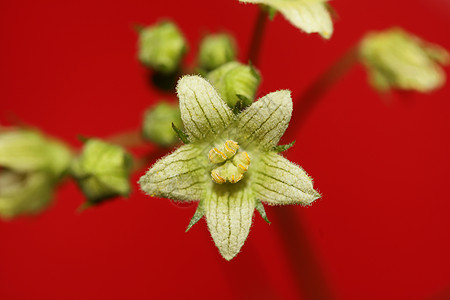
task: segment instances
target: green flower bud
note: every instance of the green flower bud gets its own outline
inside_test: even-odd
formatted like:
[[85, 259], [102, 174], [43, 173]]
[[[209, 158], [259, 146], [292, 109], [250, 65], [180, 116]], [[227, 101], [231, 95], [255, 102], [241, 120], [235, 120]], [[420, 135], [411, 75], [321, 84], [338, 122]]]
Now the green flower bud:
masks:
[[147, 110], [144, 115], [143, 125], [142, 130], [144, 138], [157, 144], [164, 147], [170, 147], [178, 142], [178, 136], [172, 128], [172, 123], [178, 128], [182, 127], [181, 115], [179, 107], [165, 102], [160, 102], [155, 106]]
[[230, 62], [221, 66], [208, 74], [207, 78], [210, 82], [218, 91], [226, 103], [232, 108], [234, 107], [239, 100], [243, 101], [243, 106], [247, 106], [252, 103], [257, 89], [261, 80], [259, 73], [254, 67], [235, 62]]
[[53, 139], [47, 138], [37, 131], [27, 130], [10, 130], [0, 133], [0, 166], [6, 168], [20, 172], [24, 172], [43, 171], [48, 172], [56, 178], [62, 175], [69, 167], [72, 156], [70, 150], [63, 144]]
[[18, 215], [27, 214], [37, 214], [46, 208], [51, 202], [55, 186], [55, 183], [53, 179], [48, 173], [42, 172], [20, 173], [5, 169], [0, 171], [0, 217], [7, 219], [12, 218]]
[[449, 55], [447, 51], [440, 46], [431, 44], [399, 28], [394, 28], [380, 32], [372, 32], [366, 35], [360, 44], [359, 48], [360, 58], [362, 62], [368, 69], [370, 82], [374, 87], [380, 91], [388, 91], [391, 87], [395, 88], [409, 90], [416, 90], [422, 92], [428, 92], [442, 86], [445, 81], [445, 74], [439, 64], [447, 64], [449, 61]]
[[174, 23], [168, 21], [164, 21], [152, 26], [144, 28], [139, 32], [138, 51], [139, 60], [145, 65], [154, 69], [155, 71], [167, 74], [175, 72], [179, 66], [182, 58], [187, 49], [187, 44], [185, 38]]
[[0, 216], [7, 218], [11, 218], [23, 214], [34, 214], [39, 212], [46, 208], [51, 201], [55, 187], [69, 167], [72, 156], [70, 150], [63, 144], [55, 140], [45, 137], [40, 132], [29, 130], [0, 130]]
[[117, 196], [127, 196], [130, 192], [129, 176], [130, 176], [132, 160], [131, 156], [121, 147], [104, 142], [97, 139], [88, 139], [85, 144], [82, 153], [72, 164], [72, 174], [88, 200], [87, 205], [91, 205], [99, 203], [109, 198]]
[[206, 70], [212, 70], [226, 63], [234, 60], [236, 55], [236, 49], [235, 42], [232, 36], [227, 34], [215, 34], [213, 35], [208, 35], [204, 37], [201, 43], [198, 58], [200, 67]]

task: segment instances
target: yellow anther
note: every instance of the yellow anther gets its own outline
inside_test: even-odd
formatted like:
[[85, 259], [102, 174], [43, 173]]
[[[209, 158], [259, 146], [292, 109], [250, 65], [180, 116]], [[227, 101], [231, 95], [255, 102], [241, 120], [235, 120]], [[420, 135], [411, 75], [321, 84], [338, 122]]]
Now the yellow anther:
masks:
[[214, 148], [210, 150], [209, 155], [209, 160], [213, 163], [219, 163], [225, 161], [227, 158], [227, 156], [221, 151], [215, 147]]
[[227, 157], [230, 158], [235, 155], [237, 150], [239, 149], [239, 145], [235, 142], [231, 140], [226, 140], [224, 147], [225, 145], [224, 151]]
[[244, 166], [243, 164], [238, 164], [238, 169], [242, 172], [246, 172], [248, 170], [248, 166]]
[[235, 175], [234, 175], [235, 174], [231, 175], [231, 179], [230, 177], [229, 180], [231, 183], [235, 183], [239, 181], [243, 178], [243, 174], [238, 174], [237, 179]]
[[247, 171], [250, 163], [250, 159], [249, 155], [245, 152], [237, 153], [238, 149], [240, 148], [237, 142], [230, 140], [226, 140], [222, 145], [218, 145], [210, 150], [208, 156], [211, 163], [216, 164], [221, 164], [213, 169], [211, 172], [211, 177], [215, 183], [222, 184], [226, 182], [235, 183], [239, 181], [243, 178], [243, 174]]
[[242, 152], [242, 155], [241, 155], [245, 164], [249, 165], [250, 163], [250, 158], [247, 152]]
[[215, 169], [211, 171], [211, 174], [213, 181], [219, 184], [221, 184], [225, 183], [226, 179], [225, 179], [219, 175], [218, 171], [219, 170]]

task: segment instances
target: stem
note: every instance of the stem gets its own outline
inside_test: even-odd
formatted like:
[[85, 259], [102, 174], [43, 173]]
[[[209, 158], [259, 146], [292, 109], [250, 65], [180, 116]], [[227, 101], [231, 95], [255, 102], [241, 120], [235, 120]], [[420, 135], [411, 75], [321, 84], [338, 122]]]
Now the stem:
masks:
[[293, 208], [275, 208], [275, 213], [277, 221], [281, 228], [281, 233], [280, 235], [283, 240], [283, 244], [290, 263], [293, 269], [295, 283], [304, 299], [308, 300], [321, 299], [325, 300], [334, 298], [328, 285], [321, 269], [319, 261], [312, 246], [305, 227], [300, 221], [298, 216]]
[[148, 144], [142, 137], [141, 133], [138, 129], [133, 131], [128, 131], [119, 133], [111, 136], [105, 139], [107, 142], [128, 148], [133, 148], [142, 146], [146, 144]]
[[259, 56], [260, 50], [262, 43], [266, 23], [268, 16], [266, 11], [260, 7], [259, 10], [256, 22], [254, 26], [251, 43], [250, 46], [247, 57], [247, 61], [250, 61], [253, 65], [257, 65], [258, 63]]
[[300, 126], [304, 123], [307, 117], [322, 98], [322, 96], [350, 70], [358, 60], [357, 47], [352, 47], [346, 52], [330, 67], [312, 83], [300, 97], [295, 101], [296, 105], [291, 121], [290, 127], [298, 130]]

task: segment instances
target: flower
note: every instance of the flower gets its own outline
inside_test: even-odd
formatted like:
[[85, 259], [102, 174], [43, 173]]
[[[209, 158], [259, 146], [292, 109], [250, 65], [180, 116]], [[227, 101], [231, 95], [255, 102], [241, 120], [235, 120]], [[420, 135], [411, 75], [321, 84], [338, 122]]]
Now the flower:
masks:
[[209, 82], [198, 76], [184, 76], [178, 81], [177, 90], [182, 118], [189, 142], [155, 163], [139, 181], [142, 190], [150, 196], [163, 197], [181, 201], [199, 201], [197, 210], [189, 225], [188, 229], [204, 216], [213, 239], [221, 254], [226, 260], [230, 260], [237, 255], [248, 236], [255, 208], [265, 216], [261, 201], [270, 205], [295, 204], [308, 205], [321, 196], [314, 190], [312, 180], [303, 169], [290, 162], [279, 154], [274, 149], [289, 123], [292, 111], [292, 102], [289, 91], [283, 90], [271, 93], [261, 98], [243, 111], [235, 115]]
[[324, 38], [329, 39], [333, 32], [333, 26], [327, 2], [329, 0], [238, 0], [241, 2], [246, 3], [263, 4], [281, 12], [284, 16], [291, 24], [307, 33], [318, 33]]
[[416, 90], [422, 92], [429, 92], [442, 86], [445, 81], [445, 73], [442, 69], [439, 64], [448, 64], [449, 60], [449, 53], [441, 47], [424, 41], [418, 37], [411, 34], [400, 28], [392, 28], [388, 30], [377, 32], [370, 32], [364, 37], [360, 43], [359, 48], [360, 59], [367, 69], [369, 74], [369, 80], [373, 87], [380, 91], [386, 91], [392, 88], [408, 90]]

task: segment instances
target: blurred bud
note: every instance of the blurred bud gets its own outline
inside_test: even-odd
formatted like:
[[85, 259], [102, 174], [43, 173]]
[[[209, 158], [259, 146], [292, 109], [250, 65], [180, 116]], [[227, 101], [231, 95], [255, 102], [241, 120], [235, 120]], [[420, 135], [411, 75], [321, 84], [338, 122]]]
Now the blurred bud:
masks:
[[168, 21], [164, 21], [152, 26], [144, 28], [139, 31], [138, 52], [139, 60], [145, 65], [152, 68], [156, 71], [166, 74], [175, 72], [179, 67], [181, 60], [187, 49], [186, 41], [183, 35], [174, 23]]
[[18, 215], [27, 214], [37, 214], [46, 208], [50, 203], [52, 199], [55, 186], [55, 183], [53, 179], [48, 173], [42, 172], [19, 173], [5, 169], [0, 171], [0, 217], [7, 219], [12, 218]]
[[17, 171], [23, 172], [44, 171], [49, 172], [56, 178], [62, 175], [69, 167], [72, 156], [71, 152], [65, 145], [58, 141], [45, 137], [40, 132], [29, 130], [9, 130], [0, 133], [0, 166], [6, 168]]
[[129, 178], [131, 170], [132, 160], [131, 156], [121, 147], [104, 142], [96, 139], [87, 140], [79, 157], [72, 162], [72, 174], [88, 200], [86, 204], [91, 205], [99, 203], [109, 198], [117, 196], [127, 196], [130, 192], [130, 187]]
[[157, 144], [164, 147], [170, 147], [178, 142], [178, 136], [172, 128], [172, 122], [178, 128], [182, 127], [181, 115], [179, 107], [165, 102], [159, 102], [157, 105], [147, 110], [144, 115], [143, 125], [142, 130], [144, 138]]
[[448, 64], [449, 60], [449, 55], [447, 51], [438, 45], [431, 44], [399, 28], [393, 28], [385, 31], [368, 33], [361, 42], [359, 47], [360, 57], [361, 60], [368, 70], [370, 83], [379, 91], [386, 91], [392, 88], [411, 90], [416, 90], [422, 92], [429, 92], [442, 86], [445, 81], [445, 74], [439, 64]]
[[198, 57], [200, 67], [206, 70], [212, 70], [226, 63], [234, 60], [236, 55], [236, 49], [235, 42], [232, 36], [227, 34], [214, 34], [212, 35], [206, 35], [203, 39], [200, 46], [199, 55], [199, 59]]
[[68, 168], [72, 157], [70, 150], [64, 145], [56, 140], [45, 137], [40, 133], [36, 131], [20, 129], [14, 130], [0, 130], [0, 216], [7, 218], [11, 218], [23, 214], [34, 214], [43, 210], [51, 201], [54, 189]]
[[258, 71], [254, 67], [235, 62], [230, 62], [221, 66], [208, 74], [207, 78], [210, 82], [218, 91], [221, 95], [224, 101], [232, 108], [234, 108], [237, 102], [241, 100], [244, 107], [249, 105], [253, 102], [257, 88], [258, 88], [261, 78]]

